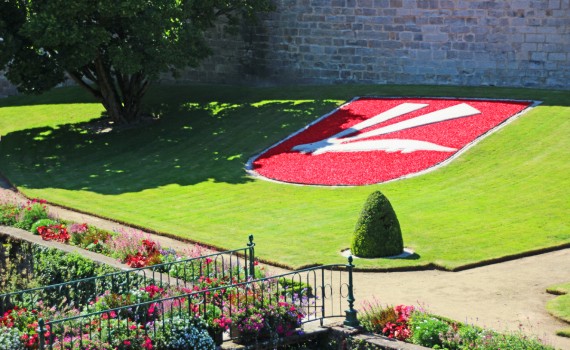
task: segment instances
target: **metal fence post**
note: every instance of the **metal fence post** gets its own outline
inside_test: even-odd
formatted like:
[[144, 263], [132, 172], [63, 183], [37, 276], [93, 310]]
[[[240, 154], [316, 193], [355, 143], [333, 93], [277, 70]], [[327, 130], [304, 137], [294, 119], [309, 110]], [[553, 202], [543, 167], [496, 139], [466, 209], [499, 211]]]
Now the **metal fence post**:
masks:
[[352, 264], [353, 260], [353, 256], [348, 256], [348, 264], [347, 266], [349, 278], [348, 287], [348, 296], [347, 300], [349, 304], [349, 309], [345, 311], [346, 316], [343, 325], [350, 327], [359, 327], [359, 322], [357, 318], [357, 312], [353, 307], [355, 299], [353, 292], [353, 269], [354, 265]]
[[249, 276], [255, 279], [255, 266], [254, 262], [255, 256], [254, 251], [255, 243], [253, 242], [254, 236], [250, 234], [249, 238], [249, 242], [247, 245], [249, 248], [250, 252], [249, 271]]
[[38, 332], [39, 338], [39, 349], [42, 350], [44, 349], [45, 343], [45, 323], [42, 317], [38, 321], [38, 327], [36, 331]]

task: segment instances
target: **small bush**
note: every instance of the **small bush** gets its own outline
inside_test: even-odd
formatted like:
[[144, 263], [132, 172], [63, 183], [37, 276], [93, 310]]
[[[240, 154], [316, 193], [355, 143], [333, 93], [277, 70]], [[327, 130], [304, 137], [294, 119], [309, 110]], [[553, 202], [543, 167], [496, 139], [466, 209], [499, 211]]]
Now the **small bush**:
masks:
[[0, 327], [0, 349], [7, 350], [19, 350], [24, 348], [20, 340], [20, 335], [18, 329], [16, 328]]
[[41, 219], [37, 221], [32, 225], [30, 230], [33, 234], [38, 235], [39, 235], [38, 228], [44, 226], [49, 226], [58, 224], [58, 222], [54, 220], [50, 219]]
[[528, 350], [554, 350], [553, 347], [542, 344], [538, 339], [527, 336], [519, 332], [517, 333], [501, 334], [491, 331], [485, 331], [484, 333], [477, 343], [475, 349], [486, 350], [505, 349]]
[[85, 224], [72, 223], [68, 230], [71, 236], [71, 241], [74, 245], [79, 246], [88, 250], [96, 252], [108, 252], [107, 242], [114, 236], [111, 232]]
[[442, 339], [450, 330], [450, 325], [446, 322], [428, 314], [421, 312], [416, 312], [412, 314], [410, 321], [411, 339], [412, 343], [427, 347], [441, 346], [443, 342]]
[[180, 349], [199, 350], [213, 350], [217, 347], [207, 331], [207, 325], [203, 320], [195, 318], [183, 318], [176, 316], [171, 319], [165, 320], [157, 328], [160, 332], [156, 338], [158, 347], [170, 350]]
[[142, 232], [143, 231], [120, 231], [108, 241], [109, 248], [112, 252], [112, 255], [128, 265], [135, 268], [153, 265], [161, 263], [160, 247], [159, 243], [152, 240], [149, 235]]
[[14, 226], [18, 219], [20, 211], [20, 207], [13, 203], [0, 203], [0, 225], [9, 226]]
[[374, 191], [368, 198], [361, 213], [357, 223], [351, 246], [352, 254], [360, 257], [369, 258], [392, 256], [403, 253], [403, 241], [400, 226], [395, 213], [388, 199], [380, 191]]
[[383, 334], [383, 330], [386, 324], [391, 323], [396, 323], [398, 318], [393, 306], [383, 307], [376, 299], [371, 302], [367, 301], [364, 303], [360, 313], [359, 314], [359, 320], [363, 328], [368, 331], [378, 334]]
[[15, 227], [23, 229], [29, 231], [34, 223], [41, 219], [48, 219], [48, 213], [47, 208], [45, 200], [39, 200], [35, 199], [27, 202], [24, 206], [19, 212], [18, 221], [14, 225]]

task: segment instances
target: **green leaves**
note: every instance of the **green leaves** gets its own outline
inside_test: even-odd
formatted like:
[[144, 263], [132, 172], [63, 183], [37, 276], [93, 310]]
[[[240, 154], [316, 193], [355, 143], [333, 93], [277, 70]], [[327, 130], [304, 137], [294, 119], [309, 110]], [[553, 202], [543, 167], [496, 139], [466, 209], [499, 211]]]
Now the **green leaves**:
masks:
[[242, 0], [238, 1], [218, 0], [128, 0], [119, 2], [112, 0], [51, 0], [25, 1], [10, 0], [0, 2], [0, 70], [7, 67], [9, 80], [26, 93], [41, 93], [64, 81], [66, 73], [101, 102], [108, 111], [108, 115], [118, 123], [135, 122], [141, 114], [140, 103], [150, 80], [157, 78], [162, 72], [179, 70], [196, 65], [211, 53], [202, 33], [212, 27], [220, 17], [226, 17], [229, 24], [237, 24], [241, 18], [250, 20], [257, 11], [264, 11], [270, 9], [270, 0]]
[[352, 253], [358, 256], [367, 258], [384, 257], [397, 255], [403, 253], [403, 240], [399, 223], [395, 213], [388, 199], [379, 191], [375, 191], [369, 195], [357, 223], [351, 247]]

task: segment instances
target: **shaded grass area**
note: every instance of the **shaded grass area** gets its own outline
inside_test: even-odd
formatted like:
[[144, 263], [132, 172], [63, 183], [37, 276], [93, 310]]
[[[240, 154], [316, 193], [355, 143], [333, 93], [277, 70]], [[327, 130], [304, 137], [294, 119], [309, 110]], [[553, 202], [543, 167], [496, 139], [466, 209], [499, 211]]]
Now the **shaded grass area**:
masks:
[[[222, 248], [240, 247], [248, 234], [254, 234], [258, 244], [257, 255], [262, 259], [293, 267], [342, 262], [341, 250], [348, 247], [358, 215], [368, 194], [379, 189], [390, 199], [401, 223], [405, 246], [417, 252], [409, 259], [359, 259], [355, 262], [359, 268], [385, 268], [435, 265], [451, 269], [479, 262], [570, 243], [569, 213], [570, 169], [570, 91], [414, 86], [343, 86], [259, 88], [212, 86], [157, 86], [152, 89], [146, 101], [147, 110], [161, 117], [156, 122], [137, 128], [98, 134], [89, 131], [87, 122], [99, 117], [103, 109], [76, 88], [62, 88], [38, 97], [21, 96], [0, 100], [0, 170], [28, 196], [45, 198], [51, 202]], [[243, 168], [249, 158], [353, 97], [362, 95], [487, 97], [542, 100], [543, 104], [483, 141], [447, 166], [423, 176], [381, 185], [342, 188], [308, 187], [272, 183], [248, 177]]]
[[[554, 299], [553, 299], [548, 302], [546, 307], [549, 313], [565, 322], [570, 323], [570, 282], [564, 283], [553, 285], [547, 288], [547, 292], [553, 294], [560, 295]], [[570, 337], [570, 326], [559, 330], [555, 334], [566, 337]]]

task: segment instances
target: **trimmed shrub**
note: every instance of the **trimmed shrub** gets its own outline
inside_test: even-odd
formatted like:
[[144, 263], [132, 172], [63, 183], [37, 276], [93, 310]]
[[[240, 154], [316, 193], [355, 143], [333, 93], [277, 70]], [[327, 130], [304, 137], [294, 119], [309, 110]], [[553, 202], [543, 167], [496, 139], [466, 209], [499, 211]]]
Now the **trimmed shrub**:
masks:
[[403, 252], [403, 240], [399, 223], [391, 204], [387, 198], [379, 191], [375, 191], [368, 197], [357, 223], [351, 246], [351, 253], [360, 257], [369, 258], [384, 257], [398, 255]]

